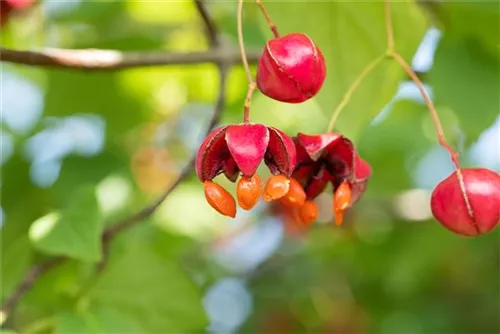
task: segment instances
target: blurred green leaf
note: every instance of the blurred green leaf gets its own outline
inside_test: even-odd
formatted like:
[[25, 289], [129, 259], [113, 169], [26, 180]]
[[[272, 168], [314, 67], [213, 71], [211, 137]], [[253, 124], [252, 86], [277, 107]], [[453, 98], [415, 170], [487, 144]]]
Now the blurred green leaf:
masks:
[[[328, 2], [290, 2], [285, 5], [279, 2], [270, 2], [265, 4], [282, 35], [298, 31], [308, 34], [323, 51], [327, 64], [327, 77], [324, 85], [317, 98], [324, 112], [328, 118], [351, 84], [371, 61], [385, 52], [386, 42], [384, 7], [383, 2], [326, 1]], [[387, 61], [383, 63], [366, 78], [344, 110], [337, 124], [337, 129], [354, 140], [363, 129], [391, 98], [396, 91], [404, 72], [395, 62]], [[405, 59], [410, 60], [422, 39], [426, 28], [425, 18], [413, 1], [394, 1], [392, 7], [395, 40], [398, 50]], [[269, 30], [263, 20], [262, 29]], [[324, 128], [317, 131], [326, 131], [326, 123]]]
[[[110, 307], [131, 319], [138, 319], [148, 333], [177, 333], [203, 329], [206, 324], [206, 320], [201, 303], [201, 298], [195, 286], [185, 275], [171, 257], [162, 252], [158, 252], [153, 242], [140, 233], [130, 234], [117, 245], [113, 245], [113, 251], [107, 267], [90, 290], [89, 295], [93, 303]], [[162, 247], [169, 247], [168, 243]]]
[[74, 196], [68, 207], [60, 212], [54, 212], [39, 219], [31, 225], [29, 233], [31, 241], [36, 248], [48, 254], [63, 255], [76, 259], [87, 261], [99, 261], [101, 258], [101, 241], [102, 223], [98, 206], [93, 187], [86, 187], [79, 190]]
[[2, 235], [1, 241], [1, 268], [0, 266], [1, 273], [0, 275], [2, 284], [1, 295], [2, 301], [6, 295], [12, 291], [12, 290], [23, 276], [25, 272], [29, 267], [33, 252], [27, 235], [24, 234], [13, 240], [9, 240], [6, 246], [3, 233]]
[[462, 39], [475, 39], [485, 51], [500, 60], [500, 50], [498, 47], [500, 43], [500, 30], [494, 28], [500, 26], [500, 5], [498, 1], [444, 1], [433, 7], [434, 11], [438, 16], [444, 28], [445, 36], [458, 42]]
[[139, 324], [129, 317], [114, 309], [100, 306], [101, 307], [96, 307], [80, 312], [66, 312], [59, 314], [55, 332], [57, 334], [66, 334], [70, 333], [75, 334], [97, 334], [120, 333], [144, 333], [144, 331]]
[[387, 118], [382, 120], [378, 123], [367, 128], [363, 134], [358, 145], [359, 154], [373, 166], [373, 177], [369, 180], [368, 193], [378, 197], [391, 196], [402, 190], [408, 189], [412, 187], [411, 171], [420, 157], [424, 155], [431, 145], [431, 141], [425, 137], [422, 128], [422, 122], [428, 113], [425, 105], [409, 100], [401, 100], [394, 103], [390, 108]]
[[458, 117], [461, 129], [465, 132], [467, 142], [471, 142], [477, 139], [486, 128], [492, 125], [499, 114], [500, 106], [499, 94], [500, 90], [500, 62], [490, 54], [485, 51], [477, 41], [469, 39], [462, 39], [458, 41], [454, 41], [445, 36], [441, 41], [436, 52], [434, 66], [429, 74], [429, 81], [433, 88], [435, 100], [439, 103], [449, 107]]

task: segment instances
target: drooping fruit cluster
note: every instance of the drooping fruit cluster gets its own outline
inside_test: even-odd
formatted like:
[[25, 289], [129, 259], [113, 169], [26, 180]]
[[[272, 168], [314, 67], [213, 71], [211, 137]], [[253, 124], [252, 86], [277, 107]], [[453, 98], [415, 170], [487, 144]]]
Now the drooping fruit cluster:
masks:
[[14, 12], [21, 12], [31, 7], [35, 2], [35, 0], [0, 0], [0, 27], [7, 23], [10, 15]]
[[326, 75], [326, 68], [324, 56], [320, 50], [311, 39], [307, 35], [299, 33], [292, 33], [268, 41], [265, 47], [259, 62], [257, 72], [257, 84], [260, 91], [267, 96], [281, 102], [296, 103], [304, 102], [317, 94], [323, 85]]
[[216, 183], [212, 181], [216, 176], [222, 173], [232, 182], [236, 182], [240, 172], [242, 176], [237, 184], [237, 197], [239, 206], [246, 210], [252, 209], [258, 201], [262, 191], [262, 183], [259, 177], [255, 172], [263, 159], [273, 175], [266, 184], [263, 191], [263, 198], [268, 201], [280, 198], [288, 192], [290, 182], [289, 178], [293, 172], [296, 162], [296, 152], [292, 139], [284, 133], [278, 129], [260, 124], [244, 123], [219, 127], [214, 130], [205, 138], [198, 151], [196, 159], [196, 171], [199, 178], [204, 184], [206, 198], [210, 205], [220, 213], [234, 218], [236, 214], [236, 203], [232, 195]]
[[[330, 183], [333, 189], [332, 208], [338, 226], [342, 223], [344, 213], [362, 197], [371, 173], [371, 167], [360, 157], [351, 141], [337, 133], [328, 133], [316, 135], [308, 135], [300, 133], [293, 140], [278, 129], [258, 124], [243, 123], [235, 125], [223, 126], [212, 131], [201, 144], [196, 161], [196, 169], [198, 177], [204, 184], [207, 202], [221, 214], [234, 218], [236, 214], [236, 202], [230, 193], [212, 180], [222, 172], [231, 182], [235, 182], [241, 173], [236, 192], [238, 205], [245, 210], [250, 210], [255, 206], [261, 196], [266, 201], [278, 200], [295, 212], [302, 223], [309, 225], [317, 219], [318, 209], [313, 201]], [[263, 189], [261, 179], [255, 172], [263, 159], [273, 175], [271, 176]]]
[[491, 231], [500, 221], [500, 175], [490, 170], [483, 168], [466, 168], [457, 170], [437, 185], [432, 194], [431, 201], [431, 206], [432, 212], [435, 217], [443, 226], [452, 231], [461, 235], [468, 236], [477, 236]]
[[[344, 212], [353, 204], [357, 202], [365, 189], [367, 180], [371, 173], [370, 167], [358, 155], [351, 142], [340, 134], [332, 133], [317, 135], [307, 135], [299, 133], [294, 140], [278, 129], [260, 124], [249, 123], [250, 99], [256, 86], [264, 94], [278, 101], [292, 103], [301, 103], [315, 96], [323, 85], [326, 75], [325, 59], [321, 51], [307, 34], [293, 33], [280, 37], [276, 28], [271, 25], [275, 38], [268, 41], [259, 62], [255, 83], [248, 68], [246, 72], [250, 83], [244, 108], [244, 123], [220, 127], [210, 132], [201, 145], [196, 156], [196, 169], [198, 177], [204, 184], [206, 198], [208, 203], [221, 214], [235, 218], [237, 203], [243, 210], [251, 210], [261, 197], [268, 202], [277, 200], [295, 211], [305, 226], [315, 221], [318, 215], [318, 208], [313, 201], [325, 188], [328, 183], [332, 184], [334, 195], [331, 205], [339, 225], [342, 221]], [[233, 183], [241, 175], [236, 188], [237, 201], [213, 179], [222, 172]], [[263, 159], [272, 174], [264, 187], [256, 171]], [[241, 31], [241, 11], [238, 22], [240, 46], [243, 45]], [[242, 52], [243, 63], [246, 64], [246, 55]], [[242, 0], [238, 7], [242, 9]]]
[[319, 194], [323, 192], [328, 184], [332, 184], [333, 192], [332, 207], [337, 226], [342, 224], [344, 213], [354, 204], [359, 201], [366, 188], [368, 180], [371, 175], [371, 167], [360, 157], [351, 141], [338, 133], [327, 133], [316, 135], [310, 135], [299, 133], [294, 139], [297, 155], [297, 165], [291, 177], [298, 182], [296, 188], [303, 189], [305, 195], [302, 206], [298, 200], [291, 200], [289, 193], [280, 201], [284, 204], [293, 207], [299, 207], [298, 218], [305, 224], [309, 224], [315, 221], [319, 211], [313, 201]]

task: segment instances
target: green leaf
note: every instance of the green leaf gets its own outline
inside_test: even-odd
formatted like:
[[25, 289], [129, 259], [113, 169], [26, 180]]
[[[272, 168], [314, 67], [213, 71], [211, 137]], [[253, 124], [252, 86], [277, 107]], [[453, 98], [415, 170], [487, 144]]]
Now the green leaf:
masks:
[[93, 262], [101, 260], [101, 241], [102, 223], [98, 206], [93, 187], [86, 187], [76, 193], [69, 206], [60, 212], [53, 212], [37, 220], [31, 225], [29, 233], [30, 238], [34, 246], [38, 249], [48, 254], [63, 255], [80, 260]]
[[94, 307], [83, 312], [65, 312], [59, 315], [58, 318], [55, 333], [59, 334], [77, 333], [88, 334], [129, 333], [140, 333], [144, 331], [139, 324], [129, 317], [114, 309], [100, 306], [101, 307]]
[[23, 276], [30, 264], [32, 256], [32, 249], [29, 240], [25, 234], [21, 235], [13, 240], [7, 240], [3, 238], [4, 234], [2, 232], [1, 245], [1, 276], [0, 274], [2, 285], [1, 294], [2, 300], [8, 294], [9, 294]]
[[108, 265], [89, 292], [89, 296], [96, 305], [107, 306], [139, 322], [150, 333], [177, 333], [203, 329], [207, 323], [201, 303], [201, 298], [196, 288], [171, 257], [162, 252], [158, 252], [154, 242], [162, 239], [149, 238], [136, 230], [131, 234], [114, 245]]
[[500, 54], [498, 46], [500, 43], [500, 30], [493, 27], [499, 27], [500, 21], [500, 3], [497, 1], [443, 1], [437, 6], [433, 7], [434, 11], [439, 17], [444, 29], [445, 35], [456, 41], [459, 41], [464, 38], [471, 38], [477, 40], [485, 50], [495, 57], [499, 58]]
[[500, 70], [500, 62], [483, 48], [477, 41], [469, 39], [455, 40], [445, 36], [439, 45], [435, 55], [434, 66], [429, 74], [429, 82], [433, 88], [435, 98], [437, 102], [450, 108], [458, 116], [460, 127], [465, 133], [468, 144], [477, 139], [486, 128], [492, 125], [497, 117], [500, 106], [498, 95], [500, 88], [500, 78], [498, 74]]
[[422, 128], [423, 121], [428, 113], [425, 105], [409, 100], [401, 100], [394, 103], [387, 118], [381, 122], [367, 128], [360, 140], [358, 147], [361, 156], [368, 161], [373, 168], [373, 177], [369, 180], [368, 193], [378, 197], [383, 196], [391, 196], [398, 192], [412, 187], [411, 172], [419, 158], [425, 154], [431, 145], [431, 141], [426, 138]]
[[[316, 2], [301, 1], [284, 4], [279, 2], [267, 2], [266, 6], [282, 35], [297, 31], [307, 33], [323, 51], [327, 64], [327, 76], [324, 86], [316, 98], [328, 118], [349, 87], [362, 71], [371, 61], [384, 53], [386, 49], [386, 38], [384, 8], [383, 2], [329, 1]], [[393, 96], [404, 73], [397, 63], [390, 61], [385, 61], [366, 78], [343, 111], [336, 128], [355, 140], [361, 131]], [[401, 55], [409, 61], [416, 50], [425, 32], [426, 25], [424, 16], [413, 1], [398, 2], [393, 2], [392, 13], [396, 46]], [[263, 20], [262, 29], [269, 30]]]

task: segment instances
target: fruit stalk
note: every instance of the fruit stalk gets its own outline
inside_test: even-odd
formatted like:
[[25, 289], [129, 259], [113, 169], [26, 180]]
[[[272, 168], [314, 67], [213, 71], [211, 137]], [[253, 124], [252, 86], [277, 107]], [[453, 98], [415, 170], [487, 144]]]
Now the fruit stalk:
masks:
[[243, 66], [246, 73], [247, 79], [249, 84], [244, 104], [244, 117], [244, 123], [249, 123], [251, 100], [252, 96], [256, 89], [256, 83], [252, 75], [248, 62], [244, 43], [242, 23], [243, 11], [243, 0], [238, 0], [237, 21], [237, 26], [238, 42]]
[[405, 71], [415, 84], [420, 92], [425, 102], [433, 120], [433, 121], [438, 138], [439, 144], [447, 150], [456, 169], [460, 169], [458, 158], [458, 153], [450, 146], [446, 140], [440, 119], [433, 103], [426, 91], [423, 84], [409, 64], [404, 59], [395, 49], [394, 35], [391, 14], [390, 2], [387, 0], [385, 2], [385, 18], [386, 24], [387, 46], [387, 55], [395, 60]]
[[261, 0], [256, 0], [256, 4], [258, 5], [268, 24], [275, 38], [279, 38], [280, 36], [277, 28], [273, 21], [271, 19], [269, 14], [262, 3]]

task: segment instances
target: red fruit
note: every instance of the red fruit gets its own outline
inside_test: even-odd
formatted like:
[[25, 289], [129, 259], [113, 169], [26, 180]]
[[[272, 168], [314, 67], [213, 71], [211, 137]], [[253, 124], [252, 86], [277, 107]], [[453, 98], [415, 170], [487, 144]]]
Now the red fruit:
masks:
[[292, 139], [278, 129], [260, 124], [243, 123], [219, 127], [210, 132], [201, 144], [196, 157], [196, 171], [200, 181], [211, 180], [221, 173], [225, 174], [228, 179], [235, 182], [240, 171], [244, 176], [250, 177], [254, 174], [263, 159], [273, 174], [282, 174], [290, 176], [296, 164], [296, 156], [295, 147]]
[[326, 69], [324, 57], [320, 50], [315, 44], [307, 35], [299, 33], [293, 33], [268, 41], [259, 62], [257, 72], [257, 84], [260, 91], [267, 96], [281, 102], [298, 103], [305, 101], [316, 95], [322, 86], [326, 75]]
[[[266, 185], [267, 192], [264, 197], [271, 196], [273, 200], [284, 196], [288, 191], [289, 179], [295, 167], [296, 161], [296, 152], [293, 140], [280, 130], [260, 124], [245, 123], [223, 126], [215, 129], [210, 132], [201, 144], [196, 156], [195, 166], [198, 179], [215, 190], [212, 180], [222, 172], [230, 181], [235, 182], [241, 172], [242, 178], [237, 186], [237, 195], [239, 206], [248, 211], [258, 202], [262, 187], [261, 179], [255, 173], [262, 160], [266, 164], [273, 175], [272, 179], [279, 182], [272, 182]], [[233, 208], [221, 210], [217, 199], [229, 197], [220, 195], [223, 189], [219, 185], [213, 197], [206, 196], [209, 204], [221, 213], [232, 217], [237, 212]], [[226, 202], [231, 202], [228, 198]]]
[[[483, 168], [469, 168], [467, 169], [461, 169], [460, 173], [454, 172], [449, 176], [438, 184], [432, 193], [431, 202], [431, 207], [434, 217], [446, 228], [458, 234], [466, 236], [474, 236], [486, 233], [492, 230], [500, 222], [500, 176], [496, 173], [490, 170]], [[463, 180], [464, 192], [460, 184], [460, 179]]]
[[32, 6], [35, 2], [35, 0], [4, 0], [4, 2], [14, 9], [20, 10], [24, 10]]

